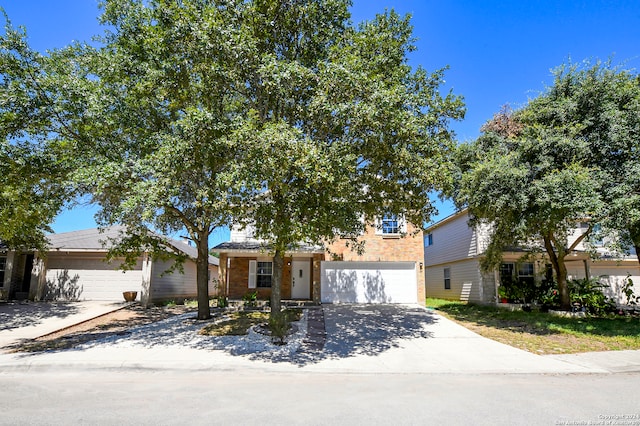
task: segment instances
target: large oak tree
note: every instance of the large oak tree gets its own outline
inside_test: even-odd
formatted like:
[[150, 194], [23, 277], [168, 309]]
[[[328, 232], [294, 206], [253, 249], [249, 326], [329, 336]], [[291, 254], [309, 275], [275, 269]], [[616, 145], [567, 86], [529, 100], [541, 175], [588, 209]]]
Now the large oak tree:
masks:
[[410, 19], [389, 11], [355, 28], [348, 21], [348, 1], [281, 1], [255, 1], [243, 12], [243, 40], [247, 47], [243, 62], [239, 62], [237, 90], [246, 101], [243, 130], [249, 153], [248, 160], [254, 173], [248, 186], [255, 189], [245, 201], [249, 215], [239, 218], [255, 227], [256, 235], [264, 240], [274, 256], [271, 308], [273, 313], [280, 310], [280, 291], [285, 252], [299, 243], [327, 243], [339, 235], [357, 235], [385, 214], [396, 214], [420, 226], [428, 221], [434, 210], [428, 195], [449, 185], [451, 179], [449, 154], [453, 145], [449, 121], [464, 116], [462, 98], [449, 94], [441, 97], [442, 69], [430, 74], [421, 68], [413, 69], [408, 63], [408, 55], [414, 49]]
[[[448, 120], [463, 118], [462, 99], [452, 94], [440, 95], [443, 69], [430, 74], [408, 64], [408, 56], [414, 48], [409, 17], [399, 17], [393, 10], [355, 28], [349, 20], [349, 0], [180, 0], [107, 0], [102, 3], [105, 32], [98, 47], [80, 44], [60, 50], [53, 59], [65, 87], [47, 89], [46, 106], [64, 115], [42, 134], [44, 139], [55, 142], [56, 151], [77, 163], [73, 177], [78, 192], [87, 194], [101, 207], [98, 217], [102, 225], [126, 224], [129, 234], [116, 249], [130, 255], [161, 244], [147, 228], [168, 232], [184, 230], [198, 247], [198, 318], [207, 318], [206, 260], [209, 234], [215, 227], [232, 221], [253, 224], [275, 258], [272, 311], [279, 311], [283, 253], [299, 242], [326, 242], [339, 233], [356, 233], [385, 213], [399, 214], [419, 226], [428, 221], [434, 210], [428, 195], [451, 184], [451, 164], [447, 155], [454, 146]], [[26, 69], [49, 76], [50, 70], [34, 64]], [[35, 87], [30, 96], [39, 96]]]
[[[492, 233], [484, 267], [494, 267], [500, 262], [503, 249], [517, 246], [545, 252], [554, 269], [563, 308], [568, 309], [570, 305], [565, 260], [583, 241], [587, 246], [595, 224], [606, 224], [628, 242], [633, 242], [632, 231], [637, 223], [638, 209], [637, 163], [640, 102], [637, 77], [629, 72], [615, 69], [608, 64], [597, 63], [581, 67], [569, 64], [556, 70], [554, 84], [542, 94], [514, 113], [502, 111], [484, 126], [482, 136], [472, 143], [461, 146], [458, 155], [463, 170], [457, 204], [468, 207], [473, 223], [487, 222], [492, 224]], [[581, 221], [589, 223], [574, 240], [567, 239]]]

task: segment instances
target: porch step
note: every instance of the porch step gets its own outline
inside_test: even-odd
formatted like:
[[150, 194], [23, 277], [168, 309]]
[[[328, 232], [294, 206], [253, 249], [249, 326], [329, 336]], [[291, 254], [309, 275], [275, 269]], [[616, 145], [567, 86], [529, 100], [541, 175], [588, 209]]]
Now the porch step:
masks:
[[315, 306], [319, 305], [315, 302], [308, 300], [284, 300], [281, 302], [284, 307], [305, 307]]

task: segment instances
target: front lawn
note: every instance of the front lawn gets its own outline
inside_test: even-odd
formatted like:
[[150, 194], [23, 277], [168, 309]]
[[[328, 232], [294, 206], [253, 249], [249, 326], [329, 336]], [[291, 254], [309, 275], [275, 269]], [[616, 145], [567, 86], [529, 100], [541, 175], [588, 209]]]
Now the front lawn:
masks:
[[511, 311], [497, 307], [476, 305], [437, 299], [426, 299], [427, 306], [435, 309], [440, 313], [482, 336], [537, 354], [558, 354], [613, 350], [640, 349], [640, 318], [616, 316], [601, 318], [592, 317], [580, 318], [570, 318], [554, 316], [548, 313], [515, 311]]
[[[268, 322], [269, 318], [269, 312], [263, 311], [241, 311], [228, 314], [226, 319], [204, 327], [199, 333], [203, 335], [214, 336], [246, 335], [252, 326]], [[300, 320], [302, 313], [300, 309], [287, 309], [282, 312], [286, 312], [289, 322], [295, 322]]]

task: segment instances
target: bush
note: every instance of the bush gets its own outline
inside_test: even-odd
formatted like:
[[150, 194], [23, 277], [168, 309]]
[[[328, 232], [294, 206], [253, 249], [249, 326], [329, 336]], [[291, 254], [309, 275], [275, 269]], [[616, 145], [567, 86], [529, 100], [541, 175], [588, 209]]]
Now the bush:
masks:
[[218, 296], [216, 300], [217, 302], [217, 307], [220, 308], [224, 308], [228, 306], [228, 300], [226, 296], [220, 295], [222, 296]]
[[276, 344], [283, 345], [286, 343], [285, 340], [290, 328], [289, 317], [289, 313], [286, 311], [282, 311], [280, 312], [272, 312], [269, 318], [269, 322], [268, 322], [271, 333], [272, 342]]
[[615, 303], [604, 295], [603, 290], [607, 286], [600, 283], [597, 279], [592, 278], [586, 279], [572, 280], [568, 281], [568, 285], [571, 303], [576, 307], [592, 314], [600, 315], [614, 311], [616, 306]]
[[246, 307], [255, 307], [257, 306], [258, 294], [257, 290], [255, 291], [246, 293], [242, 298]]

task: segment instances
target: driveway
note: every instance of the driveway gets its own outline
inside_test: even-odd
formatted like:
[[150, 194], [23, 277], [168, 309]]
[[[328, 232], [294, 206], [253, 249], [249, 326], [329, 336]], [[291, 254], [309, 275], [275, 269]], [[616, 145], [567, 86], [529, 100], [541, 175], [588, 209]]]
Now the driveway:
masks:
[[[383, 305], [323, 305], [326, 340], [321, 348], [307, 347], [304, 343], [305, 323], [302, 328], [302, 336], [287, 346], [265, 351], [254, 345], [255, 336], [229, 337], [210, 337], [197, 334], [204, 324], [195, 320], [192, 313], [134, 329], [130, 333], [87, 343], [71, 350], [29, 354], [0, 354], [0, 371], [8, 369], [57, 368], [200, 370], [228, 370], [266, 372], [351, 373], [377, 374], [391, 373], [410, 374], [447, 373], [451, 374], [606, 373], [616, 370], [590, 358], [588, 363], [579, 357], [555, 357], [535, 355], [482, 337], [430, 310], [417, 306]], [[640, 371], [640, 351], [623, 351], [606, 356], [607, 362], [620, 355], [626, 371]]]
[[0, 349], [24, 339], [31, 339], [42, 336], [124, 307], [123, 303], [100, 301], [66, 302], [4, 302], [0, 303]]

